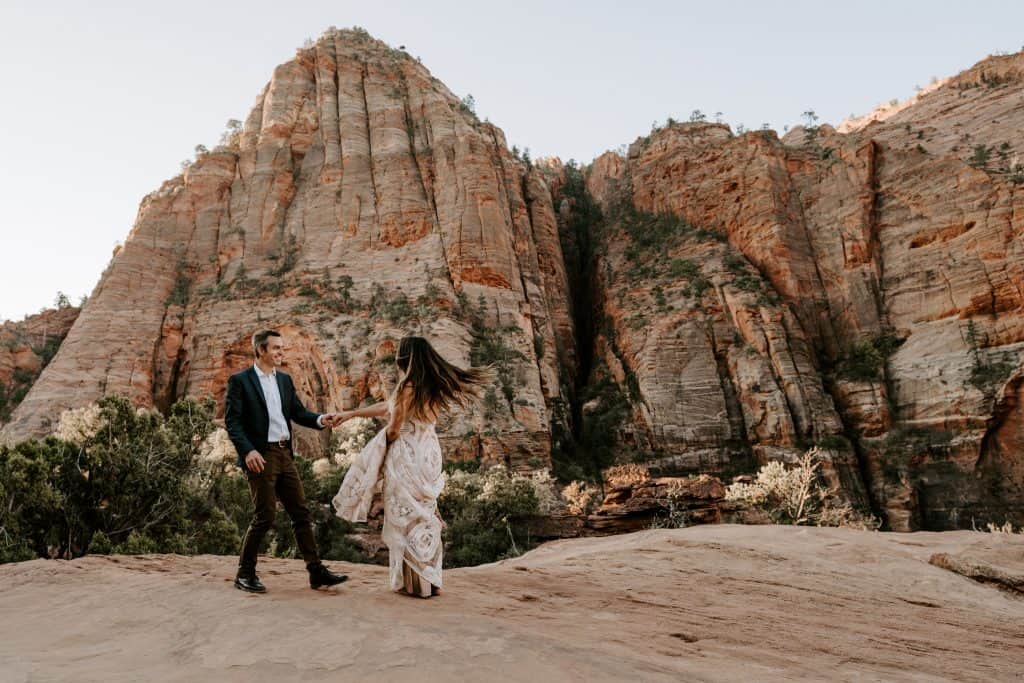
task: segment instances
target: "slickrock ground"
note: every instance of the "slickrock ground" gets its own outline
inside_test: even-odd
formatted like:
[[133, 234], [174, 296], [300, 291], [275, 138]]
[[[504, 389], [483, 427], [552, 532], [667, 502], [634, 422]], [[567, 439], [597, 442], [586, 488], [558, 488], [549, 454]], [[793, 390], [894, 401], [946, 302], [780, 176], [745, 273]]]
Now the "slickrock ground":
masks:
[[5, 681], [531, 680], [648, 680], [653, 681], [820, 680], [1011, 681], [1024, 673], [1024, 598], [928, 564], [935, 552], [961, 558], [977, 557], [1009, 574], [1024, 574], [1024, 536], [967, 532], [891, 534], [820, 528], [717, 525], [554, 542], [512, 561], [446, 572], [445, 593], [429, 602], [389, 593], [382, 566], [345, 565], [354, 578], [341, 588], [315, 593], [306, 588], [300, 561], [264, 560], [261, 573], [271, 592], [263, 596], [244, 595], [230, 587], [234, 558], [207, 556], [88, 557], [71, 562], [36, 561], [0, 567], [0, 678]]

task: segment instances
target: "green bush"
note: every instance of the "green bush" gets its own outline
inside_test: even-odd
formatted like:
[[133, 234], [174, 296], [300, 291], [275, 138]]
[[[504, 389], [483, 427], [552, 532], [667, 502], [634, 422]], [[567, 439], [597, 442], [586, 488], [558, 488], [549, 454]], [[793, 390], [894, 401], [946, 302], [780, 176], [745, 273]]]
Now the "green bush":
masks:
[[683, 278], [692, 279], [700, 275], [701, 271], [697, 263], [690, 259], [685, 259], [675, 258], [670, 263], [669, 272], [672, 277], [677, 278]]
[[[515, 371], [520, 362], [526, 360], [525, 354], [510, 345], [507, 340], [514, 334], [522, 331], [517, 325], [490, 325], [486, 319], [486, 300], [481, 296], [476, 309], [470, 312], [471, 335], [470, 362], [473, 367], [492, 366], [496, 373], [498, 384], [506, 400], [512, 401], [518, 384]], [[499, 406], [485, 396], [485, 408], [489, 408], [492, 415], [497, 411]]]
[[733, 284], [739, 289], [749, 292], [761, 292], [763, 285], [763, 281], [756, 275], [748, 273], [742, 273], [733, 280]]
[[179, 261], [176, 267], [175, 281], [169, 294], [166, 301], [166, 305], [176, 305], [185, 306], [189, 301], [192, 282], [187, 272], [187, 264], [183, 261]]
[[840, 376], [850, 380], [873, 381], [881, 379], [885, 358], [877, 348], [872, 344], [871, 340], [864, 340], [857, 343], [846, 356], [842, 362]]
[[539, 513], [539, 500], [531, 478], [509, 474], [504, 467], [496, 467], [481, 473], [455, 471], [449, 477], [447, 485], [438, 501], [439, 511], [447, 526], [444, 534], [446, 547], [444, 564], [447, 568], [483, 564], [519, 554], [533, 546], [528, 530], [528, 520]]
[[723, 259], [723, 264], [728, 271], [736, 275], [740, 275], [746, 272], [746, 261], [741, 257], [732, 253], [727, 253]]
[[711, 282], [702, 276], [699, 276], [692, 279], [689, 285], [688, 285], [682, 289], [682, 293], [686, 296], [692, 296], [699, 299], [703, 296], [704, 292], [712, 286]]
[[579, 449], [588, 455], [588, 464], [590, 478], [596, 481], [600, 476], [600, 472], [614, 463], [619, 441], [619, 432], [630, 413], [629, 400], [617, 383], [606, 375], [600, 381], [585, 388], [580, 398], [581, 405], [592, 404], [592, 408], [582, 413], [581, 418], [582, 424], [579, 437]]
[[989, 393], [1006, 380], [1015, 368], [1014, 364], [1005, 361], [979, 360], [972, 365], [969, 381], [975, 387], [984, 393]]
[[115, 553], [115, 547], [106, 534], [102, 531], [98, 531], [93, 537], [89, 548], [90, 554], [101, 554], [106, 555]]
[[[247, 481], [234, 465], [235, 454], [230, 444], [211, 458], [208, 438], [213, 431], [213, 403], [184, 400], [173, 405], [166, 417], [152, 411], [137, 411], [126, 398], [106, 397], [96, 406], [64, 414], [55, 436], [0, 448], [0, 562], [52, 557], [71, 558], [90, 553], [149, 553], [153, 552], [235, 554], [253, 513]], [[317, 538], [325, 559], [362, 559], [345, 537], [351, 528], [332, 514], [329, 504], [345, 471], [340, 469], [323, 478], [314, 477], [309, 459], [296, 459], [316, 525]], [[271, 538], [275, 553], [288, 557], [295, 545], [286, 515], [280, 515], [281, 524]]]
[[854, 381], [877, 381], [882, 379], [886, 359], [902, 344], [904, 340], [890, 333], [883, 333], [873, 337], [861, 340], [854, 345], [852, 349], [842, 356], [837, 364], [837, 375], [842, 378]]
[[126, 540], [115, 549], [118, 554], [131, 555], [150, 554], [160, 552], [160, 547], [156, 541], [147, 535], [136, 530], [132, 530]]
[[289, 235], [284, 248], [284, 255], [280, 262], [275, 268], [270, 271], [270, 274], [276, 277], [280, 276], [294, 269], [298, 262], [299, 253], [299, 249], [295, 235]]
[[57, 541], [56, 523], [58, 519], [60, 502], [59, 493], [53, 485], [51, 474], [53, 458], [51, 452], [54, 442], [50, 440], [45, 443], [34, 441], [26, 442], [15, 449], [5, 448], [0, 449], [0, 562], [18, 561], [46, 555], [48, 546]]
[[974, 147], [973, 154], [968, 163], [974, 167], [980, 169], [986, 168], [989, 162], [991, 155], [991, 149], [984, 145], [978, 145]]

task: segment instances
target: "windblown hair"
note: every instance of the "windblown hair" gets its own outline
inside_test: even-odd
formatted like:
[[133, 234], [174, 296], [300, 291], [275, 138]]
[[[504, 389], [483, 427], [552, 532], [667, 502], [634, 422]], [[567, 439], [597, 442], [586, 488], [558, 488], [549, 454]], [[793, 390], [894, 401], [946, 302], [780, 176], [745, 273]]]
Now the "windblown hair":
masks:
[[401, 339], [396, 357], [396, 364], [403, 375], [396, 389], [396, 395], [407, 386], [411, 386], [412, 396], [410, 415], [422, 420], [432, 419], [453, 405], [467, 406], [471, 397], [479, 396], [478, 389], [491, 378], [489, 368], [475, 368], [463, 369], [448, 362], [422, 337], [410, 336]]

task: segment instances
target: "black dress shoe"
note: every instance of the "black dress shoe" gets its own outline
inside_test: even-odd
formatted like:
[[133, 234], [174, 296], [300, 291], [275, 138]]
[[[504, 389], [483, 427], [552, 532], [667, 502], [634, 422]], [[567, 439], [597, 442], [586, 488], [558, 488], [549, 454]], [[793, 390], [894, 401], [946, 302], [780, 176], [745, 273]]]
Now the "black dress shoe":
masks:
[[337, 585], [347, 580], [347, 575], [333, 573], [328, 568], [321, 564], [308, 567], [310, 586], [314, 589], [327, 586]]
[[261, 583], [260, 579], [255, 575], [248, 576], [238, 575], [234, 582], [234, 586], [239, 589], [249, 592], [258, 593], [265, 593], [266, 589], [265, 585]]

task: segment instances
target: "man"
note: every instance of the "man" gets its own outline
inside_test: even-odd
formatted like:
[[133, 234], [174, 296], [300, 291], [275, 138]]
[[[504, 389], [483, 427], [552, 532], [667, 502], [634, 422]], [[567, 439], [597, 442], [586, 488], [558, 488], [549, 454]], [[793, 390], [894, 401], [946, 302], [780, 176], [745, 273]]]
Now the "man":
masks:
[[312, 529], [312, 520], [292, 452], [291, 421], [306, 427], [319, 429], [336, 426], [339, 416], [332, 414], [319, 415], [306, 409], [300, 401], [290, 376], [276, 369], [282, 362], [284, 345], [281, 334], [273, 330], [263, 330], [253, 335], [252, 343], [256, 359], [253, 366], [230, 377], [227, 386], [225, 420], [226, 428], [238, 454], [238, 463], [247, 476], [255, 512], [243, 541], [235, 587], [245, 591], [262, 593], [267, 590], [255, 573], [259, 545], [275, 520], [277, 500], [281, 501], [292, 522], [297, 545], [306, 563], [311, 587], [315, 589], [344, 582], [348, 576], [331, 573], [320, 561]]

